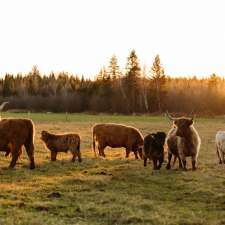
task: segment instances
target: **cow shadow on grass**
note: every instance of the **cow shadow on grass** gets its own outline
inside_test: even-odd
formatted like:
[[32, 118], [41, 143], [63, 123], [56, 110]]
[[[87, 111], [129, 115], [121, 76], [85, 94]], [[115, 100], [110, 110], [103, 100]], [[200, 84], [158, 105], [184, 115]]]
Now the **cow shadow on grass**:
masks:
[[[18, 161], [16, 165], [13, 169], [8, 168], [11, 158], [5, 159], [4, 157], [0, 169], [0, 175], [2, 180], [7, 182], [10, 179], [11, 182], [15, 182], [23, 180], [24, 181], [28, 181], [39, 178], [44, 177], [48, 177], [50, 178], [68, 176], [80, 174], [87, 175], [91, 174], [94, 175], [104, 175], [107, 173], [106, 171], [116, 165], [130, 164], [134, 159], [122, 160], [120, 159], [110, 160], [97, 157], [98, 158], [92, 157], [84, 157], [80, 164], [77, 159], [75, 162], [71, 162], [70, 158], [63, 159], [59, 159], [56, 161], [52, 162], [49, 157], [45, 157], [45, 159], [38, 160], [38, 157], [36, 160], [36, 168], [32, 170], [29, 169], [29, 160], [24, 158]], [[138, 163], [142, 164], [140, 159]]]

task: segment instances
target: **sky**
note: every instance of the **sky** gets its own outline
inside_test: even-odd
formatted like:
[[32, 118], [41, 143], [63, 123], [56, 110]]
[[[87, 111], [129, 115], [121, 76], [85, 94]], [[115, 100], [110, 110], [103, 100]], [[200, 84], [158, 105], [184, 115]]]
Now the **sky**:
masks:
[[150, 70], [155, 56], [159, 53], [166, 74], [173, 76], [193, 76], [204, 77], [214, 73], [225, 77], [225, 1], [221, 0], [18, 0], [0, 0], [0, 76], [4, 76], [6, 72], [11, 73], [26, 73], [31, 70], [33, 65], [37, 65], [40, 71], [46, 74], [52, 71], [66, 71], [70, 73], [83, 75], [92, 78], [98, 73], [102, 66], [108, 66], [109, 61], [114, 53], [117, 57], [120, 68], [124, 69], [130, 51], [135, 49], [141, 65]]

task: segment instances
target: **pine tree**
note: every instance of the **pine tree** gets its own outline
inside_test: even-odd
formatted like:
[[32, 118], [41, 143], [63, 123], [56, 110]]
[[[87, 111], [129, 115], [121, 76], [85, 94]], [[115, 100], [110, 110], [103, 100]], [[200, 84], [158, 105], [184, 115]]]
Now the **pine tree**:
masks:
[[13, 96], [15, 94], [15, 90], [16, 86], [15, 84], [13, 75], [9, 74], [6, 74], [3, 82], [3, 88], [2, 92], [4, 93], [2, 93], [4, 97]]
[[105, 67], [102, 67], [98, 74], [97, 73], [96, 80], [100, 81], [103, 80], [104, 80], [109, 78], [109, 74], [107, 72]]
[[110, 60], [108, 69], [109, 73], [109, 76], [114, 80], [118, 79], [119, 77], [120, 79], [120, 72], [119, 67], [117, 61], [117, 59], [115, 55], [114, 54]]
[[135, 50], [132, 50], [128, 58], [127, 57], [126, 72], [126, 76], [129, 78], [134, 78], [134, 79], [142, 77], [141, 76], [141, 69], [139, 63], [138, 57], [137, 56]]
[[217, 88], [219, 81], [220, 78], [214, 73], [210, 76], [210, 77], [208, 81], [208, 88], [211, 90], [215, 90]]
[[164, 68], [162, 67], [159, 55], [156, 55], [155, 59], [151, 68], [151, 74], [152, 74], [151, 78], [155, 87], [157, 102], [158, 107], [158, 111], [161, 112], [162, 110], [162, 101], [161, 97], [163, 89], [163, 87], [166, 81], [165, 73], [164, 72]]
[[41, 82], [41, 76], [37, 66], [35, 66], [37, 65], [33, 66], [31, 71], [28, 74], [27, 80], [28, 82], [28, 93], [31, 95], [37, 95], [40, 88]]
[[129, 110], [130, 112], [134, 112], [138, 111], [139, 107], [139, 98], [140, 90], [139, 92], [140, 87], [140, 83], [139, 83], [141, 76], [141, 69], [140, 67], [138, 58], [136, 54], [135, 50], [132, 50], [128, 58], [127, 57], [126, 71], [125, 76], [125, 80], [127, 92], [126, 96], [129, 96], [128, 104]]
[[48, 78], [49, 88], [48, 86], [49, 92], [50, 94], [54, 96], [56, 96], [57, 88], [57, 80], [55, 76], [55, 73], [52, 71], [51, 71]]

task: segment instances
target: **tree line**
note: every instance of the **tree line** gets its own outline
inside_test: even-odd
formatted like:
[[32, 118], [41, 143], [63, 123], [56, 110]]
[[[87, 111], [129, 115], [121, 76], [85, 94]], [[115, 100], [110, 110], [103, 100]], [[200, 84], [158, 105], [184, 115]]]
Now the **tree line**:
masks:
[[15, 75], [11, 74], [6, 74], [0, 81], [0, 91], [1, 101], [10, 101], [8, 109], [13, 109], [33, 111], [68, 112], [115, 113], [129, 114], [138, 113], [161, 113], [167, 110], [171, 112], [184, 113], [189, 113], [193, 111], [200, 114], [210, 115], [225, 114], [225, 79], [213, 74], [208, 78], [197, 79], [197, 77], [185, 78], [186, 77], [173, 78], [165, 74], [159, 55], [156, 56], [149, 72], [145, 67], [141, 68], [138, 57], [134, 49], [128, 55], [126, 66], [124, 72], [119, 68], [116, 56], [112, 55], [108, 67], [103, 67], [93, 80], [64, 72], [56, 74], [53, 72], [47, 75], [42, 75], [37, 66], [33, 66], [32, 70], [26, 75], [19, 74]]

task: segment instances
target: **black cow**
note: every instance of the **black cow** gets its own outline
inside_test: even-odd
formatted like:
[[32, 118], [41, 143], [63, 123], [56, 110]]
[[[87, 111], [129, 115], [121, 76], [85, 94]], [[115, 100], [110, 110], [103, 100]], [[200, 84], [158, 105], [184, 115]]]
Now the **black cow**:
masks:
[[[144, 166], [147, 166], [147, 159], [149, 159], [153, 161], [153, 169], [155, 170], [159, 170], [164, 160], [164, 145], [166, 137], [166, 133], [162, 132], [158, 132], [156, 133], [152, 133], [148, 135], [144, 138], [144, 146], [143, 150], [144, 162]], [[159, 165], [158, 163], [159, 161]]]

